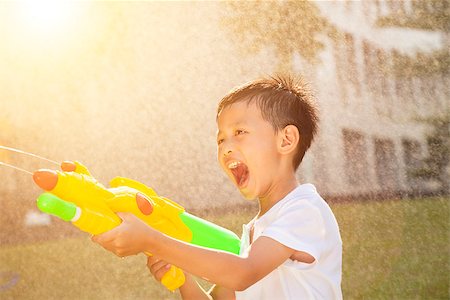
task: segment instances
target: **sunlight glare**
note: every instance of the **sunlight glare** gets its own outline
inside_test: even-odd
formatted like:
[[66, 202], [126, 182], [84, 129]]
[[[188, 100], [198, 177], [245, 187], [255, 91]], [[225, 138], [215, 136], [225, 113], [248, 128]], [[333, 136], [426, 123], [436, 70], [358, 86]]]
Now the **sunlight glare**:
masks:
[[53, 35], [64, 29], [68, 24], [72, 16], [73, 8], [73, 2], [60, 0], [27, 0], [19, 2], [20, 6], [19, 13], [24, 26], [25, 26], [35, 34], [44, 35]]

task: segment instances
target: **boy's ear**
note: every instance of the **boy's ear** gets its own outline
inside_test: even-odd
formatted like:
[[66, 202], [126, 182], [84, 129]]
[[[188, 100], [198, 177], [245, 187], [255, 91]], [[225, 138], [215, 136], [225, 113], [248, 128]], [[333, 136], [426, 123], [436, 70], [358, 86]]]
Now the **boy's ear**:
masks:
[[280, 130], [279, 134], [280, 138], [279, 149], [280, 153], [285, 154], [291, 153], [291, 152], [295, 151], [300, 140], [300, 136], [298, 128], [294, 125], [288, 125], [281, 130]]

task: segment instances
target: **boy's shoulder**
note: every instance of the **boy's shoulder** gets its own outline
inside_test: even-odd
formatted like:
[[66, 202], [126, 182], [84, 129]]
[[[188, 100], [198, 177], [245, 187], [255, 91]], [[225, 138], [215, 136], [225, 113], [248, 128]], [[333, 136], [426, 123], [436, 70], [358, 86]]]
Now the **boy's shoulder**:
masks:
[[275, 205], [279, 205], [279, 209], [284, 208], [287, 206], [292, 206], [292, 205], [300, 207], [304, 205], [315, 205], [320, 202], [324, 201], [317, 191], [315, 185], [308, 183], [302, 184], [298, 186], [282, 199]]
[[317, 192], [316, 187], [312, 184], [302, 184], [297, 187], [282, 199], [275, 204], [271, 209], [258, 219], [258, 222], [267, 224], [272, 222], [279, 218], [283, 218], [288, 214], [294, 214], [298, 216], [309, 211], [313, 210], [317, 210], [316, 206], [321, 202], [324, 201]]
[[265, 215], [258, 220], [263, 227], [270, 226], [270, 224], [279, 223], [285, 223], [292, 222], [296, 224], [314, 223], [320, 227], [338, 227], [336, 219], [329, 205], [320, 195], [313, 184], [301, 184], [272, 207]]

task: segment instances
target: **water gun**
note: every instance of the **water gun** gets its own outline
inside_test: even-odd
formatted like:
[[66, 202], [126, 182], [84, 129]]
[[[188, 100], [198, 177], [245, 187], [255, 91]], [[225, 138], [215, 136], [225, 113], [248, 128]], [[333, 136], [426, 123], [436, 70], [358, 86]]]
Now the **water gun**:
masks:
[[[114, 212], [131, 212], [150, 226], [161, 232], [179, 240], [204, 247], [226, 251], [235, 254], [239, 254], [240, 240], [233, 232], [190, 214], [186, 212], [182, 206], [167, 198], [159, 196], [154, 190], [137, 181], [122, 177], [117, 177], [111, 180], [110, 184], [111, 188], [106, 188], [91, 175], [85, 166], [78, 162], [62, 162], [61, 167], [62, 171], [43, 169], [34, 172], [33, 179], [38, 186], [46, 191], [37, 198], [37, 206], [43, 212], [54, 215], [66, 221], [70, 221], [81, 230], [96, 235], [108, 231], [121, 223], [121, 219]], [[161, 281], [164, 286], [172, 291], [180, 287], [185, 281], [184, 273], [178, 267], [172, 266], [164, 276]]]

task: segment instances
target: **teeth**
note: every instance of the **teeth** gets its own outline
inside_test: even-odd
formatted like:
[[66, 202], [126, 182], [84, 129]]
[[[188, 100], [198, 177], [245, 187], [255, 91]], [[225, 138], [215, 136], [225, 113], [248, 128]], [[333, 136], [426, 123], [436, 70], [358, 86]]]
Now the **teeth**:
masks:
[[230, 169], [234, 169], [238, 167], [239, 163], [240, 162], [233, 162], [229, 164], [228, 167]]

